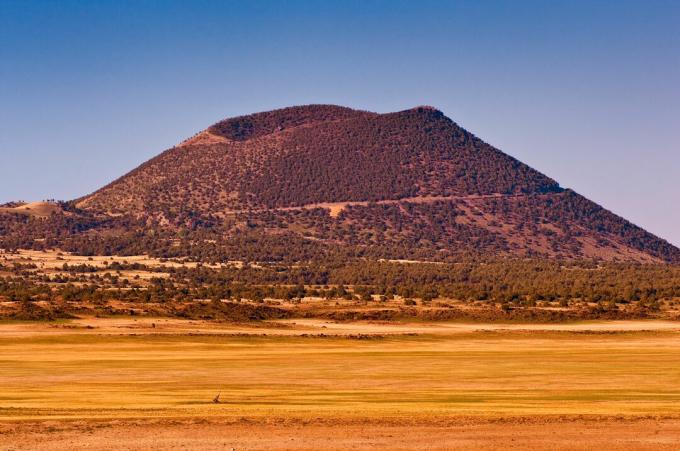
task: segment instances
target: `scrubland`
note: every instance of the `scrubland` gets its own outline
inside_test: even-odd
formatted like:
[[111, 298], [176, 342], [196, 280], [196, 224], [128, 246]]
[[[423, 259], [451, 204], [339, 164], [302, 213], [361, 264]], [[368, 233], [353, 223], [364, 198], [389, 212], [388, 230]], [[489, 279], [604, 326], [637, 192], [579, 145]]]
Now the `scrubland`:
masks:
[[359, 261], [336, 268], [235, 261], [216, 264], [143, 256], [84, 256], [61, 251], [18, 251], [1, 253], [0, 274], [0, 449], [593, 449], [676, 449], [680, 440], [680, 333], [677, 268], [639, 265], [556, 264], [527, 261], [452, 265], [424, 262]]

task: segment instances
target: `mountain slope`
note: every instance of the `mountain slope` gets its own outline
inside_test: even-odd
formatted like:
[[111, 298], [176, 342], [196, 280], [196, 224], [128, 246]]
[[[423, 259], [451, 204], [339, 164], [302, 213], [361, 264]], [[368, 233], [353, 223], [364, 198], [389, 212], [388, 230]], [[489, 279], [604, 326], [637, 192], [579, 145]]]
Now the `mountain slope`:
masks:
[[385, 200], [422, 196], [460, 196], [501, 193], [505, 194], [559, 191], [556, 182], [486, 144], [458, 126], [438, 111], [428, 107], [381, 115], [325, 106], [291, 108], [223, 121], [214, 125], [197, 137], [163, 153], [112, 184], [80, 201], [81, 208], [115, 212], [157, 214], [173, 208], [179, 201], [193, 212], [219, 214], [233, 210], [298, 206], [326, 202]]
[[[61, 224], [69, 230], [46, 241], [116, 252], [154, 252], [166, 255], [190, 255], [213, 258], [279, 259], [286, 255], [304, 258], [331, 250], [346, 255], [382, 258], [449, 260], [471, 255], [481, 257], [533, 257], [586, 258], [648, 262], [680, 262], [680, 250], [568, 189], [562, 189], [555, 181], [480, 140], [432, 107], [419, 107], [395, 113], [381, 114], [328, 105], [312, 105], [288, 108], [229, 119], [217, 123], [92, 194], [72, 202]], [[21, 229], [5, 225], [5, 238]]]

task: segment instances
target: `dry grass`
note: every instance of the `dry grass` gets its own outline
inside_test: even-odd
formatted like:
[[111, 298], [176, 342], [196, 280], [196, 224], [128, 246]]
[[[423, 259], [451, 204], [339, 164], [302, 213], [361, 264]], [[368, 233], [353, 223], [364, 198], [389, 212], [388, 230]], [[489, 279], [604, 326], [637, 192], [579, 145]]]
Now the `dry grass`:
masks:
[[51, 202], [30, 202], [17, 207], [9, 208], [4, 207], [0, 208], [0, 212], [15, 213], [38, 217], [47, 217], [54, 213], [62, 212], [61, 208], [58, 204]]
[[[58, 250], [41, 251], [35, 250], [18, 250], [12, 253], [0, 249], [0, 261], [7, 264], [34, 264], [38, 267], [32, 272], [52, 276], [59, 275], [68, 275], [67, 271], [63, 271], [64, 263], [70, 266], [87, 265], [96, 268], [99, 275], [110, 273], [116, 274], [122, 279], [135, 280], [143, 285], [153, 278], [165, 278], [169, 276], [167, 269], [181, 267], [196, 268], [198, 263], [176, 259], [170, 260], [150, 257], [146, 255], [126, 256], [84, 256]], [[112, 270], [107, 266], [114, 263], [125, 264], [138, 264], [146, 266], [150, 270]], [[202, 263], [203, 267], [216, 269], [227, 266], [241, 267], [243, 263], [239, 261], [233, 261], [218, 264]]]
[[[606, 322], [556, 325], [334, 323], [312, 320], [240, 325], [153, 318], [87, 318], [56, 324], [0, 323], [0, 449], [144, 450], [149, 449], [308, 449], [519, 449], [676, 449], [680, 428], [680, 331], [678, 323], [655, 321]], [[210, 402], [219, 391], [222, 403]]]
[[[0, 338], [0, 415], [4, 420], [24, 418], [221, 417], [225, 416], [328, 417], [336, 418], [402, 416], [592, 414], [643, 415], [680, 414], [680, 334], [673, 332], [570, 333], [566, 332], [490, 331], [415, 336], [383, 335], [364, 340], [343, 337], [257, 336], [257, 330], [248, 336], [176, 335], [115, 336], [80, 331], [76, 334]], [[210, 403], [216, 392], [222, 392], [222, 404]]]
[[[0, 251], [0, 257], [10, 263], [34, 263], [41, 269], [61, 269], [65, 263], [72, 266], [85, 264], [104, 270], [107, 263], [133, 264], [138, 263], [153, 268], [163, 268], [182, 267], [195, 268], [199, 263], [186, 261], [172, 260], [167, 260], [150, 257], [145, 255], [129, 256], [86, 256], [73, 254], [56, 250], [48, 251], [26, 250], [18, 250], [12, 253]], [[227, 262], [223, 264], [213, 264], [203, 263], [202, 266], [212, 268], [233, 264], [237, 265], [241, 262]]]

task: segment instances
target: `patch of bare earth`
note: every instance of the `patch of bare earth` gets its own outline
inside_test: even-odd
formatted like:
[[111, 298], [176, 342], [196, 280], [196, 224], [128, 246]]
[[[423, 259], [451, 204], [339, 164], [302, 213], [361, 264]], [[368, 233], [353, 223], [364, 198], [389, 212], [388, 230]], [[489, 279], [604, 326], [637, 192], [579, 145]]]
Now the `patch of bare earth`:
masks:
[[223, 449], [246, 450], [314, 450], [378, 449], [401, 450], [423, 449], [434, 450], [469, 449], [501, 450], [510, 449], [524, 450], [533, 449], [567, 450], [582, 449], [633, 450], [675, 450], [680, 444], [680, 418], [566, 417], [537, 417], [514, 418], [480, 418], [456, 417], [425, 420], [346, 420], [246, 419], [219, 421], [191, 420], [120, 420], [104, 422], [94, 421], [22, 423], [7, 423], [0, 425], [0, 448], [7, 450], [51, 450], [58, 449], [81, 450], [146, 450], [150, 449], [185, 450], [206, 450]]

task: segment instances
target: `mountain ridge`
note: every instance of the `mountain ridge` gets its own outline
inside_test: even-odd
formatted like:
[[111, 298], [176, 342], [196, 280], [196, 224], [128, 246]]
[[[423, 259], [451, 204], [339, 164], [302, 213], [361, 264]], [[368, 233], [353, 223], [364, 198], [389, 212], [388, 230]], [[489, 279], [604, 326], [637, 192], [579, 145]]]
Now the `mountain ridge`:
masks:
[[[261, 168], [261, 172], [268, 172], [265, 177], [254, 168], [243, 167], [239, 174], [223, 171], [218, 175], [230, 178], [246, 177], [248, 184], [257, 190], [256, 196], [269, 208], [294, 206], [321, 202], [366, 201], [430, 195], [495, 194], [493, 188], [481, 186], [420, 187], [415, 184], [429, 181], [431, 185], [442, 183], [441, 174], [446, 172], [447, 160], [454, 154], [452, 145], [444, 143], [443, 150], [437, 152], [432, 141], [433, 127], [440, 134], [449, 132], [456, 136], [459, 151], [465, 150], [468, 158], [474, 156], [498, 159], [495, 170], [504, 165], [506, 180], [500, 186], [501, 192], [515, 191], [513, 172], [529, 172], [525, 176], [530, 186], [520, 187], [525, 192], [560, 190], [557, 183], [511, 157], [488, 145], [450, 120], [440, 111], [432, 107], [418, 107], [394, 113], [379, 114], [326, 105], [311, 105], [303, 107], [293, 107], [224, 120], [212, 125], [197, 135], [219, 137], [211, 142], [189, 140], [158, 155], [122, 177], [92, 194], [77, 201], [86, 207], [102, 194], [157, 163], [169, 165], [174, 157], [180, 161], [185, 171], [192, 167], [192, 158], [223, 158], [225, 165], [270, 165]], [[367, 180], [373, 174], [368, 171], [353, 181], [353, 190], [346, 186], [344, 192], [328, 192], [330, 187], [308, 186], [325, 178], [332, 178], [326, 184], [342, 185], [339, 177], [351, 178], [354, 173], [361, 173], [366, 164], [370, 164], [372, 158], [383, 159], [381, 167], [369, 168], [373, 171], [391, 171], [382, 180], [400, 185], [378, 187], [375, 179]], [[314, 169], [313, 180], [306, 180], [307, 184], [297, 188], [308, 193], [295, 193], [303, 199], [272, 199], [290, 189], [291, 180], [297, 180], [303, 175], [294, 166], [304, 157], [316, 164], [302, 169]], [[419, 136], [409, 138], [419, 140], [413, 147], [428, 145], [427, 153], [409, 152], [408, 143], [399, 143], [399, 139], [416, 132]], [[325, 138], [330, 142], [321, 153], [308, 142]], [[461, 155], [460, 160], [452, 163], [458, 171], [474, 169], [466, 166], [465, 155]], [[276, 152], [287, 145], [306, 147], [299, 153]], [[422, 180], [404, 180], [399, 172], [415, 171]], [[229, 156], [219, 153], [225, 150], [237, 153], [241, 161], [229, 160]], [[249, 193], [242, 189], [238, 194], [242, 202], [248, 203]], [[397, 128], [411, 124], [411, 129], [402, 134]], [[293, 168], [271, 168], [272, 162]], [[483, 176], [487, 179], [496, 176], [487, 170]], [[374, 130], [393, 136], [374, 136]], [[147, 196], [153, 187], [141, 187]], [[348, 152], [360, 162], [345, 158]], [[311, 195], [319, 192], [320, 187], [325, 197]], [[167, 176], [154, 175], [159, 179], [167, 180]], [[365, 136], [346, 136], [363, 132]], [[314, 136], [305, 136], [311, 128]], [[430, 161], [416, 161], [423, 156]], [[122, 191], [130, 191], [130, 187], [124, 186]], [[401, 152], [396, 157], [389, 152]], [[448, 137], [436, 136], [441, 141]], [[446, 181], [454, 183], [453, 176]], [[357, 189], [357, 185], [362, 185], [363, 191]], [[252, 143], [245, 149], [244, 143]], [[120, 206], [120, 201], [111, 203]], [[338, 158], [342, 164], [335, 164]], [[437, 169], [438, 174], [430, 174]]]
[[[326, 249], [379, 258], [417, 258], [452, 260], [464, 255], [505, 258], [524, 257], [680, 262], [680, 250], [569, 189], [562, 188], [556, 181], [476, 137], [432, 106], [420, 106], [397, 112], [381, 114], [332, 105], [304, 105], [221, 120], [92, 193], [67, 204], [74, 221], [85, 221], [84, 232], [65, 233], [74, 247], [98, 240], [110, 243], [117, 238], [115, 248], [132, 250], [131, 237], [153, 230], [156, 238], [140, 251], [169, 252], [167, 243], [175, 243], [179, 232], [182, 252], [227, 256], [258, 240], [273, 248], [293, 241], [308, 253]], [[266, 260], [266, 248], [252, 251]], [[118, 229], [119, 238], [101, 230]], [[221, 250], [205, 249], [207, 241]]]

